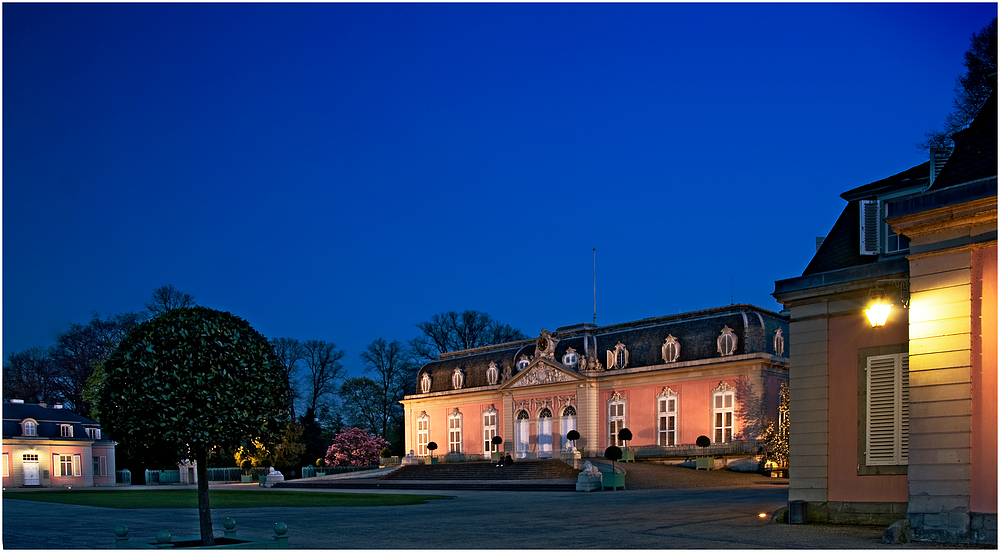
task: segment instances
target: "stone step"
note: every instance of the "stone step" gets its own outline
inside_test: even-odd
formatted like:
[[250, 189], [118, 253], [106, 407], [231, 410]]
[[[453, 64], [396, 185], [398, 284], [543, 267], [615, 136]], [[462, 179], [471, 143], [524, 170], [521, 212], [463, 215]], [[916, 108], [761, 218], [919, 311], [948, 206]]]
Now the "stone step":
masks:
[[440, 481], [469, 480], [486, 481], [564, 479], [577, 477], [578, 471], [559, 460], [520, 460], [499, 468], [493, 462], [463, 462], [404, 466], [382, 477], [383, 480], [433, 480]]

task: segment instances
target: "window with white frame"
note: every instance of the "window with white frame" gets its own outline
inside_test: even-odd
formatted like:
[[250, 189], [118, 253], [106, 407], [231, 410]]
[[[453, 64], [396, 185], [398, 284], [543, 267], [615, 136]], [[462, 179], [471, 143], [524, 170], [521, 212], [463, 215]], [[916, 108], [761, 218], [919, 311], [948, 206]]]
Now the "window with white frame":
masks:
[[579, 361], [579, 354], [572, 348], [568, 348], [566, 352], [562, 358], [562, 362], [565, 366], [569, 366], [571, 367], [577, 365]]
[[569, 431], [577, 429], [577, 412], [573, 405], [568, 405], [563, 409], [561, 414], [560, 429], [561, 437], [564, 441], [562, 447], [565, 450], [572, 450], [574, 445], [573, 442], [568, 439], [567, 435]]
[[664, 390], [658, 397], [657, 412], [657, 443], [662, 446], [675, 446], [678, 442], [677, 438], [678, 398], [677, 393], [665, 387]]
[[67, 455], [53, 454], [53, 464], [59, 468], [59, 477], [77, 477], [81, 476], [81, 455], [77, 454]]
[[72, 425], [68, 424], [60, 424], [60, 436], [66, 438], [73, 438], [73, 429]]
[[427, 456], [428, 452], [427, 445], [429, 441], [429, 418], [424, 412], [417, 420], [417, 456]]
[[881, 253], [890, 254], [905, 252], [909, 250], [909, 239], [903, 235], [894, 233], [884, 221], [888, 214], [888, 202], [881, 200], [859, 200], [861, 225], [860, 230], [860, 254], [865, 255], [876, 255]]
[[89, 438], [97, 440], [100, 440], [101, 436], [100, 428], [86, 428], [86, 432]]
[[732, 441], [734, 421], [735, 401], [735, 396], [734, 389], [723, 381], [718, 388], [714, 390], [712, 399], [713, 421], [713, 443], [727, 443]]
[[492, 452], [498, 452], [499, 446], [492, 443], [492, 439], [498, 434], [497, 425], [498, 413], [495, 408], [492, 408], [484, 412], [483, 417], [483, 426], [484, 446], [483, 450], [489, 453]]
[[37, 423], [33, 420], [27, 419], [22, 422], [22, 436], [37, 436]]
[[107, 476], [107, 458], [104, 456], [93, 456], [93, 475], [102, 477]]
[[522, 355], [520, 360], [517, 363], [517, 370], [520, 371], [525, 369], [530, 363], [530, 359], [526, 355]]
[[449, 434], [449, 452], [462, 453], [462, 414], [456, 409], [448, 416]]
[[728, 356], [733, 355], [736, 350], [738, 342], [738, 339], [733, 329], [729, 328], [728, 325], [724, 325], [724, 327], [717, 339], [717, 351], [723, 356]]
[[608, 437], [609, 446], [622, 446], [618, 438], [618, 434], [620, 430], [626, 427], [626, 412], [625, 410], [626, 400], [616, 391], [608, 402]]
[[908, 415], [909, 411], [908, 374], [908, 353], [897, 353], [885, 355], [868, 356], [866, 362], [866, 390], [867, 394], [865, 424], [865, 453], [867, 466], [900, 466], [908, 464]]

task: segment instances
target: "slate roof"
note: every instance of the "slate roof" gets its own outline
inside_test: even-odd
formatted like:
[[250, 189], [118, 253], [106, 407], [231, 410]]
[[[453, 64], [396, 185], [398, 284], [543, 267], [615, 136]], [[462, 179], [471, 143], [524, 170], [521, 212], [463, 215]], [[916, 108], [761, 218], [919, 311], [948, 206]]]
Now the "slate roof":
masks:
[[[602, 365], [606, 363], [606, 351], [613, 350], [619, 341], [630, 351], [628, 368], [664, 364], [661, 355], [661, 348], [668, 335], [673, 335], [681, 343], [681, 353], [677, 362], [720, 357], [716, 341], [725, 325], [731, 328], [738, 338], [736, 355], [759, 352], [773, 354], [773, 334], [779, 327], [787, 338], [783, 357], [788, 357], [788, 330], [787, 317], [752, 305], [732, 305], [713, 309], [647, 319], [602, 327], [586, 324], [559, 328], [552, 335], [557, 342], [554, 352], [555, 360], [559, 365], [568, 348], [572, 347], [581, 357], [585, 355], [585, 336], [589, 336], [591, 355], [595, 352]], [[456, 368], [461, 368], [466, 378], [462, 389], [498, 387], [503, 384], [502, 373], [509, 367], [512, 376], [518, 374], [516, 366], [522, 355], [535, 356], [535, 339], [525, 340], [443, 355], [441, 360], [428, 363], [418, 372], [415, 393], [420, 394], [420, 380], [425, 372], [432, 377], [431, 393], [452, 391], [452, 374]], [[488, 384], [486, 373], [491, 361], [496, 363], [502, 379], [493, 387]], [[612, 370], [601, 373], [611, 375], [616, 372]], [[574, 367], [566, 369], [575, 372], [579, 371]]]
[[884, 194], [908, 188], [924, 189], [929, 181], [930, 162], [928, 161], [886, 178], [852, 189], [841, 194], [842, 198], [848, 201], [842, 213], [816, 253], [801, 275], [804, 276], [874, 263], [880, 260], [879, 255], [861, 255], [860, 250], [860, 200], [875, 199]]
[[[30, 418], [37, 422], [37, 437], [91, 441], [84, 428], [100, 428], [99, 423], [68, 410], [53, 408], [36, 404], [28, 404], [4, 402], [2, 407], [3, 411], [3, 418], [2, 435], [4, 439], [22, 436], [21, 421]], [[63, 423], [73, 425], [73, 438], [60, 438], [60, 427]]]
[[929, 189], [933, 191], [968, 182], [997, 175], [997, 102], [995, 93], [990, 96], [968, 128], [957, 142], [953, 153]]

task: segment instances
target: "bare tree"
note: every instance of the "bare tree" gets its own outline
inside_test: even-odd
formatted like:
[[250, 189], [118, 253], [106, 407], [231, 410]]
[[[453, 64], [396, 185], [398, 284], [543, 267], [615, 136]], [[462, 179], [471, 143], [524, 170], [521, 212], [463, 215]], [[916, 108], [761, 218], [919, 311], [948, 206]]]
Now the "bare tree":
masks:
[[449, 312], [433, 315], [430, 321], [418, 323], [417, 327], [424, 333], [409, 342], [411, 352], [414, 358], [425, 361], [437, 360], [440, 354], [528, 338], [520, 330], [494, 320], [488, 314], [478, 311], [468, 310], [461, 313]]
[[323, 399], [328, 396], [335, 395], [337, 391], [337, 382], [344, 378], [344, 368], [340, 361], [345, 353], [341, 350], [336, 350], [335, 344], [322, 340], [311, 340], [301, 343], [304, 350], [303, 358], [307, 369], [306, 379], [310, 395], [308, 410], [319, 412], [318, 407], [322, 406]]
[[380, 338], [372, 342], [360, 356], [364, 363], [365, 372], [371, 375], [370, 381], [374, 382], [376, 391], [375, 396], [370, 399], [375, 409], [375, 425], [371, 426], [372, 431], [382, 437], [390, 440], [390, 430], [403, 423], [403, 410], [399, 402], [404, 397], [406, 390], [412, 387], [419, 365], [413, 361], [409, 350], [399, 341], [388, 342]]
[[997, 21], [995, 17], [991, 23], [972, 36], [970, 47], [965, 53], [964, 65], [967, 71], [956, 80], [953, 102], [953, 111], [947, 116], [943, 130], [925, 133], [925, 141], [920, 145], [924, 149], [935, 147], [947, 147], [951, 145], [953, 135], [967, 126], [976, 116], [983, 105], [996, 88], [997, 76]]
[[176, 289], [170, 283], [154, 290], [151, 299], [144, 305], [152, 317], [153, 317], [173, 309], [195, 306], [194, 298], [191, 294], [184, 293]]
[[345, 407], [347, 422], [354, 426], [363, 428], [383, 437], [388, 425], [382, 403], [383, 390], [378, 383], [368, 377], [353, 377], [344, 381], [338, 393]]
[[270, 343], [281, 362], [284, 369], [285, 377], [285, 382], [287, 389], [290, 419], [296, 420], [294, 402], [298, 395], [293, 384], [296, 379], [298, 364], [304, 359], [305, 351], [301, 344], [297, 339], [289, 338], [271, 338]]
[[55, 365], [44, 347], [34, 347], [23, 351], [9, 354], [4, 364], [2, 374], [3, 384], [3, 395], [7, 398], [19, 398], [29, 402], [42, 402], [55, 403], [61, 400], [57, 390], [56, 383], [57, 375]]

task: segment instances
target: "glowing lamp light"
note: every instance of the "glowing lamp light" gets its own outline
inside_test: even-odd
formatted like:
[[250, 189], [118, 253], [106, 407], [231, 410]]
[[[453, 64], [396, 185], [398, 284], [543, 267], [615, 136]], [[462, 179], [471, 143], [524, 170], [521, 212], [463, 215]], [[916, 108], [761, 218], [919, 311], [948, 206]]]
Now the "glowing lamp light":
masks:
[[878, 299], [864, 311], [866, 316], [872, 327], [876, 328], [884, 326], [886, 323], [891, 310], [892, 305], [883, 299]]
[[767, 514], [765, 513], [762, 513], [758, 514], [758, 517], [762, 518], [766, 518], [767, 516]]

